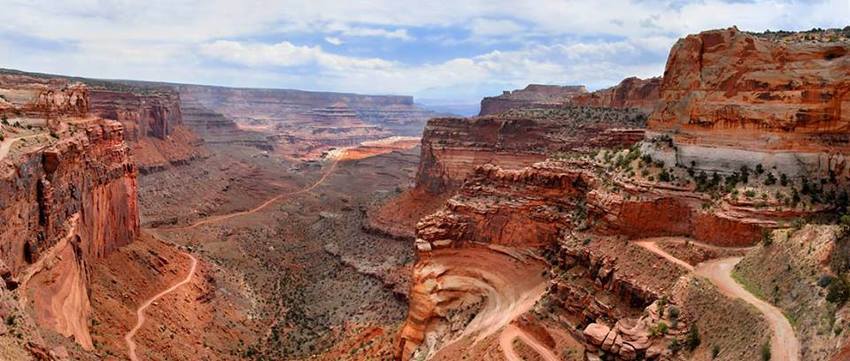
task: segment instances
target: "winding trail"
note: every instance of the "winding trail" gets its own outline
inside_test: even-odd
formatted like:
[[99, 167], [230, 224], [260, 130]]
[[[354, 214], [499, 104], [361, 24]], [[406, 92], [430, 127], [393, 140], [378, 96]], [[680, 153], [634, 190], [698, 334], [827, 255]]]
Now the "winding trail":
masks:
[[197, 259], [192, 255], [188, 253], [184, 253], [191, 259], [191, 267], [189, 272], [184, 279], [161, 292], [148, 299], [140, 305], [136, 312], [137, 318], [137, 324], [123, 337], [128, 348], [128, 355], [131, 361], [138, 361], [139, 359], [136, 353], [136, 344], [133, 340], [134, 336], [143, 325], [145, 321], [144, 311], [155, 301], [174, 291], [178, 288], [187, 283], [190, 282], [195, 273], [197, 266]]
[[296, 195], [312, 191], [319, 186], [332, 174], [336, 167], [339, 160], [337, 159], [330, 165], [328, 169], [316, 182], [305, 188], [293, 192], [283, 193], [271, 198], [254, 208], [249, 210], [235, 212], [223, 215], [209, 217], [186, 226], [176, 227], [160, 227], [157, 229], [170, 230], [193, 229], [203, 225], [218, 222], [245, 215], [252, 214], [266, 208], [267, 207], [284, 197]]
[[741, 299], [757, 308], [764, 316], [773, 331], [771, 342], [771, 351], [772, 359], [788, 361], [798, 361], [800, 353], [800, 344], [790, 323], [780, 309], [756, 297], [745, 289], [732, 278], [731, 273], [735, 265], [741, 261], [742, 257], [731, 257], [707, 261], [699, 264], [696, 269], [696, 274], [708, 279], [717, 286], [721, 293], [729, 297]]
[[34, 134], [25, 136], [10, 138], [5, 139], [3, 142], [0, 142], [0, 160], [4, 159], [8, 154], [11, 149], [12, 145], [16, 142], [20, 140], [37, 137], [40, 136], [44, 136], [45, 134], [38, 133], [40, 134]]
[[520, 328], [510, 323], [500, 335], [499, 340], [499, 344], [507, 361], [524, 361], [515, 351], [513, 347], [513, 340], [518, 338], [533, 349], [546, 361], [557, 361], [561, 360], [556, 355], [544, 345], [539, 342], [533, 337]]
[[636, 244], [666, 259], [671, 262], [683, 267], [689, 271], [693, 272], [695, 269], [692, 265], [684, 261], [673, 256], [665, 251], [659, 247], [655, 241], [650, 241], [639, 241], [633, 242]]
[[706, 278], [718, 288], [721, 293], [730, 298], [739, 298], [755, 307], [764, 317], [773, 332], [771, 339], [771, 351], [772, 359], [787, 361], [798, 361], [800, 353], [800, 344], [789, 321], [780, 309], [756, 297], [734, 280], [731, 273], [735, 265], [742, 260], [742, 257], [730, 257], [711, 260], [700, 263], [695, 267], [671, 255], [658, 247], [656, 241], [650, 240], [636, 241], [634, 243], [664, 258], [693, 272], [697, 275]]

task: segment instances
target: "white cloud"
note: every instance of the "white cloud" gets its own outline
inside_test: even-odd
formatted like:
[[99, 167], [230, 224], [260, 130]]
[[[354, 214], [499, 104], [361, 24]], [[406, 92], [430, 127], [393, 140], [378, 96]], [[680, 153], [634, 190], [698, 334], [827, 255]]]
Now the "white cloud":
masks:
[[325, 68], [339, 70], [352, 71], [360, 69], [378, 69], [392, 66], [391, 62], [376, 58], [361, 58], [342, 56], [326, 52], [319, 46], [312, 47], [308, 46], [298, 46], [286, 41], [270, 45], [258, 43], [242, 43], [234, 41], [220, 40], [200, 46], [200, 52], [204, 55], [231, 63], [252, 66], [282, 66], [286, 67], [310, 65], [315, 64]]
[[340, 39], [336, 37], [325, 37], [324, 40], [329, 43], [336, 46], [342, 45], [344, 42]]
[[524, 27], [514, 21], [503, 19], [483, 19], [479, 18], [473, 20], [470, 26], [470, 30], [474, 36], [494, 36], [515, 35], [525, 31]]
[[[593, 88], [611, 85], [628, 75], [649, 76], [661, 74], [668, 49], [678, 37], [708, 29], [737, 25], [744, 30], [784, 29], [789, 30], [843, 26], [850, 17], [850, 0], [801, 1], [761, 0], [734, 3], [722, 0], [617, 0], [599, 1], [557, 0], [435, 0], [424, 6], [417, 2], [397, 0], [340, 1], [336, 0], [246, 0], [238, 3], [228, 0], [183, 0], [139, 2], [78, 0], [60, 1], [9, 1], [4, 1], [0, 15], [0, 53], [13, 55], [0, 58], [0, 66], [86, 76], [213, 83], [228, 85], [301, 88], [378, 93], [413, 93], [447, 91], [446, 97], [460, 95], [473, 97], [462, 90], [519, 87], [531, 82], [585, 84]], [[484, 50], [450, 59], [426, 58], [400, 61], [398, 54], [382, 52], [386, 43], [427, 41], [431, 36], [456, 37], [455, 46], [465, 41], [468, 34]], [[350, 38], [358, 38], [359, 49], [345, 49], [358, 56], [341, 55], [322, 48], [319, 44], [355, 44]], [[294, 44], [292, 34], [307, 35], [317, 43]], [[26, 39], [43, 40], [64, 45], [25, 46]], [[282, 36], [291, 41], [259, 41]], [[309, 67], [305, 72], [287, 71], [296, 67]]]

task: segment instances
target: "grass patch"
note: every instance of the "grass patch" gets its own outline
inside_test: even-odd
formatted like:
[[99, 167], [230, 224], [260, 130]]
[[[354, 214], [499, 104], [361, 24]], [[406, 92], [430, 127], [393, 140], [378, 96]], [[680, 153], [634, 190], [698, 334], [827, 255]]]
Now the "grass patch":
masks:
[[746, 290], [760, 299], [765, 301], [769, 303], [768, 298], [766, 298], [762, 290], [758, 286], [747, 279], [740, 274], [737, 269], [733, 269], [731, 273], [731, 277], [740, 285]]

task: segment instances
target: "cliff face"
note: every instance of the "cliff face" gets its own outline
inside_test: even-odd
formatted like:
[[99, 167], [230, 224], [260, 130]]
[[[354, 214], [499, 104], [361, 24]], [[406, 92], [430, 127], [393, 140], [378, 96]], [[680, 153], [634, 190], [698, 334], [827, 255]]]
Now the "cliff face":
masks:
[[65, 116], [83, 116], [88, 114], [90, 105], [88, 88], [82, 84], [18, 74], [0, 74], [0, 113], [8, 115], [24, 115], [45, 118], [53, 118]]
[[644, 115], [632, 110], [598, 109], [579, 107], [560, 109], [539, 109], [510, 111], [499, 115], [471, 118], [437, 118], [429, 121], [423, 134], [420, 164], [416, 179], [417, 187], [435, 194], [459, 186], [477, 165], [488, 163], [512, 169], [525, 167], [559, 153], [576, 152], [585, 152], [603, 147], [627, 147], [642, 139]]
[[26, 149], [3, 160], [3, 174], [0, 186], [0, 221], [1, 259], [10, 269], [15, 282], [20, 284], [23, 300], [31, 300], [38, 324], [72, 337], [86, 349], [93, 347], [88, 330], [88, 316], [90, 312], [88, 270], [92, 262], [133, 241], [139, 233], [136, 178], [137, 170], [123, 137], [123, 126], [115, 121], [93, 119], [69, 124], [68, 132], [60, 134], [61, 140], [48, 142], [44, 146]]
[[511, 91], [505, 91], [502, 95], [493, 97], [484, 97], [481, 102], [480, 116], [495, 114], [504, 112], [511, 109], [526, 108], [534, 108], [557, 107], [561, 105], [568, 104], [571, 99], [583, 94], [587, 94], [587, 89], [582, 85], [564, 86], [531, 84], [525, 88]]
[[103, 118], [116, 120], [124, 124], [127, 129], [127, 138], [131, 141], [137, 141], [143, 137], [152, 137], [164, 139], [172, 132], [174, 127], [182, 122], [179, 93], [164, 89], [155, 91], [143, 89], [136, 91], [101, 89], [94, 89], [90, 92], [92, 113]]
[[850, 145], [850, 116], [845, 110], [850, 102], [850, 82], [846, 76], [850, 71], [850, 46], [846, 41], [836, 42], [787, 41], [744, 33], [732, 28], [691, 35], [677, 42], [669, 56], [661, 89], [662, 103], [648, 122], [652, 131], [671, 135], [678, 146], [676, 158], [680, 165], [695, 162], [698, 168], [716, 170], [737, 168], [742, 165], [753, 167], [759, 163], [769, 168], [775, 167], [790, 175], [825, 175], [831, 171], [845, 177], [848, 173], [846, 154]]
[[585, 94], [580, 94], [572, 99], [572, 103], [586, 106], [616, 108], [635, 108], [643, 110], [648, 114], [652, 112], [659, 101], [660, 97], [660, 88], [662, 81], [660, 77], [656, 77], [647, 79], [642, 79], [635, 77], [630, 77], [615, 86]]
[[147, 173], [164, 169], [171, 165], [180, 165], [197, 158], [206, 156], [207, 152], [203, 147], [203, 140], [199, 138], [183, 124], [183, 113], [181, 109], [181, 97], [174, 89], [162, 87], [134, 86], [112, 84], [91, 89], [91, 112], [100, 117], [119, 121], [124, 125], [127, 139], [131, 146], [140, 171]]
[[[526, 312], [552, 318], [568, 329], [579, 329], [589, 359], [605, 356], [620, 359], [667, 359], [671, 339], [690, 333], [687, 324], [699, 325], [702, 337], [724, 344], [725, 358], [746, 360], [757, 356], [751, 345], [765, 342], [769, 333], [751, 331], [765, 327], [760, 315], [720, 295], [708, 281], [691, 276], [710, 266], [700, 262], [751, 252], [747, 256], [787, 251], [788, 247], [771, 246], [767, 231], [805, 216], [841, 211], [847, 206], [846, 175], [847, 116], [841, 110], [847, 105], [848, 43], [753, 35], [730, 29], [701, 33], [682, 40], [672, 49], [663, 80], [628, 79], [614, 88], [570, 97], [569, 102], [595, 107], [654, 108], [647, 138], [626, 151], [577, 152], [580, 142], [591, 147], [622, 147], [635, 143], [603, 137], [617, 122], [590, 122], [584, 112], [574, 118], [564, 117], [553, 108], [539, 110], [540, 118], [529, 117], [527, 109], [470, 119], [434, 119], [426, 126], [417, 186], [436, 193], [458, 189], [443, 208], [417, 224], [415, 244], [419, 258], [412, 272], [409, 313], [397, 348], [399, 358], [436, 357], [468, 337], [479, 342]], [[785, 303], [786, 311], [797, 312], [797, 298], [781, 299], [780, 287], [814, 287], [808, 269], [786, 282], [799, 263], [791, 256], [787, 267], [751, 267], [753, 279], [768, 276], [759, 286]], [[824, 359], [836, 353], [834, 342], [810, 346]], [[543, 255], [548, 281], [533, 277], [542, 267], [527, 255]], [[812, 253], [812, 237], [797, 237], [799, 251]], [[827, 306], [822, 294], [807, 291], [819, 306]], [[695, 346], [692, 357], [708, 356], [710, 350]], [[665, 305], [675, 305], [675, 321], [662, 311]], [[809, 338], [820, 326], [795, 332]], [[786, 175], [821, 177], [816, 186], [809, 180]], [[740, 330], [729, 326], [732, 319], [740, 319]], [[537, 308], [523, 307], [530, 298], [537, 302]], [[823, 270], [824, 261], [805, 266]], [[666, 330], [659, 335], [656, 325], [664, 321]], [[546, 291], [537, 291], [540, 283], [549, 283]], [[517, 305], [505, 310], [494, 305]]]
[[177, 87], [183, 98], [235, 121], [241, 129], [262, 133], [274, 141], [276, 150], [286, 156], [305, 159], [313, 159], [334, 148], [358, 145], [362, 142], [394, 136], [419, 136], [428, 118], [437, 115], [415, 105], [411, 96], [376, 96], [353, 94], [274, 89], [253, 89], [182, 85]]
[[480, 116], [502, 113], [511, 109], [544, 108], [558, 108], [570, 105], [574, 105], [609, 108], [632, 108], [639, 109], [649, 114], [659, 102], [661, 81], [660, 77], [645, 79], [630, 77], [615, 86], [605, 89], [588, 92], [584, 86], [559, 86], [537, 85], [532, 84], [521, 90], [507, 91], [497, 97], [485, 97], [481, 103]]

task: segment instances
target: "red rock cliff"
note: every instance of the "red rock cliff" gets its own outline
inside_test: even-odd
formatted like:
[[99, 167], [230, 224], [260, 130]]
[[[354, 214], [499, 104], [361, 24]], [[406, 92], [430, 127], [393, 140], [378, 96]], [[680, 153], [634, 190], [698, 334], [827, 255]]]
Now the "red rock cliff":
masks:
[[661, 78], [657, 77], [646, 79], [642, 79], [635, 77], [630, 77], [615, 86], [585, 94], [580, 94], [572, 99], [572, 103], [582, 105], [598, 107], [619, 108], [638, 108], [648, 113], [652, 112], [659, 101], [660, 95]]
[[420, 164], [416, 179], [417, 187], [435, 194], [459, 186], [477, 165], [488, 163], [511, 169], [518, 169], [563, 152], [587, 151], [603, 147], [627, 147], [644, 138], [642, 128], [645, 117], [642, 113], [630, 110], [598, 109], [579, 107], [569, 107], [562, 109], [540, 109], [516, 110], [492, 116], [466, 118], [437, 118], [430, 120], [423, 134]]
[[705, 32], [680, 39], [670, 52], [661, 88], [662, 103], [650, 118], [649, 127], [652, 131], [670, 134], [678, 146], [676, 159], [681, 165], [695, 162], [697, 167], [711, 170], [736, 169], [743, 164], [752, 167], [758, 164], [777, 168], [790, 175], [839, 173], [847, 176], [846, 155], [850, 147], [850, 112], [845, 111], [850, 104], [850, 45], [846, 42], [782, 41], [769, 37], [745, 33], [733, 28]]
[[571, 99], [580, 95], [587, 94], [587, 89], [582, 85], [564, 86], [550, 85], [530, 84], [526, 88], [509, 91], [505, 91], [502, 95], [493, 97], [484, 97], [481, 102], [480, 116], [495, 114], [504, 112], [511, 109], [526, 108], [532, 108], [557, 107], [569, 103]]

